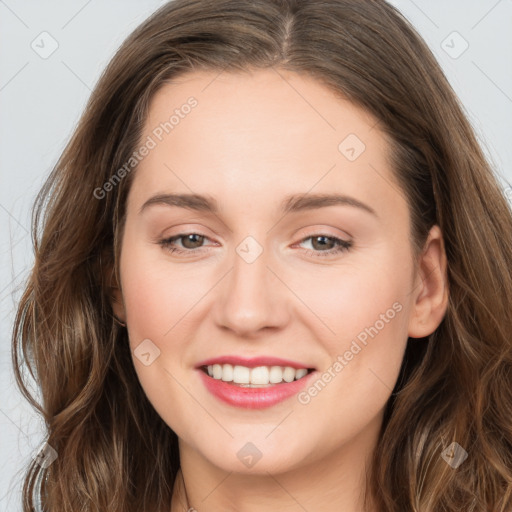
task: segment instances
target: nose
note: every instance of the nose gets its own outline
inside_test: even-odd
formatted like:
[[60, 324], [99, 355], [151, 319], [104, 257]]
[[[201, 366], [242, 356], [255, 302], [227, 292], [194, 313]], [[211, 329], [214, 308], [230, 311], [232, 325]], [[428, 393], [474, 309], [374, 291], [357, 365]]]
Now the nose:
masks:
[[283, 282], [278, 276], [277, 266], [272, 264], [270, 252], [264, 250], [259, 254], [257, 248], [253, 245], [249, 251], [244, 251], [239, 245], [232, 258], [232, 268], [218, 286], [214, 304], [215, 312], [214, 316], [218, 327], [224, 330], [228, 329], [239, 336], [252, 337], [259, 335], [263, 331], [281, 328], [288, 322], [290, 309], [289, 301], [291, 293]]

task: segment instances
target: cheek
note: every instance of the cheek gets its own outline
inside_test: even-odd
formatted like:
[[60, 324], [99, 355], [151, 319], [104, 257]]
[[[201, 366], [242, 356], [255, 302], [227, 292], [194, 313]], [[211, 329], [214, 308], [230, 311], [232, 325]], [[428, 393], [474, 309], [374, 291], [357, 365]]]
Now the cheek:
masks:
[[131, 251], [128, 243], [126, 249], [121, 259], [121, 273], [123, 277], [123, 295], [130, 332], [137, 336], [152, 337], [163, 340], [169, 338], [172, 331], [178, 329], [182, 318], [186, 319], [187, 311], [200, 300], [201, 296], [204, 292], [196, 274], [192, 273], [189, 267], [170, 264], [158, 250], [143, 248], [132, 244]]
[[393, 388], [400, 369], [407, 340], [408, 319], [411, 296], [410, 268], [411, 262], [405, 249], [383, 246], [380, 251], [376, 251], [371, 259], [361, 258], [356, 265], [340, 269], [338, 273], [327, 270], [297, 281], [294, 288], [299, 296], [307, 298], [307, 305], [315, 314], [315, 321], [310, 324], [310, 329], [316, 333], [327, 355], [322, 369], [325, 373], [317, 387], [321, 392], [315, 400], [320, 410], [342, 397], [349, 402], [354, 399], [353, 406], [357, 408], [357, 400], [362, 399], [374, 412], [383, 405]]
[[359, 254], [347, 257], [346, 261], [334, 266], [324, 265], [318, 266], [310, 271], [299, 272], [297, 268], [282, 270], [283, 280], [289, 283], [295, 294], [312, 314], [310, 328], [315, 329], [315, 333], [328, 344], [330, 354], [343, 349], [344, 346], [359, 335], [359, 339], [364, 343], [365, 337], [370, 338], [368, 331], [375, 324], [379, 333], [404, 326], [398, 320], [405, 315], [396, 310], [405, 308], [406, 300], [410, 299], [410, 266], [409, 256], [406, 250], [395, 246], [382, 244], [366, 254]]
[[[123, 296], [129, 333], [129, 340], [134, 367], [141, 385], [148, 399], [162, 419], [177, 433], [186, 438], [192, 420], [187, 417], [192, 416], [193, 402], [178, 383], [184, 382], [185, 368], [183, 361], [190, 335], [186, 330], [187, 312], [198, 299], [199, 290], [189, 284], [193, 276], [185, 275], [174, 267], [157, 260], [158, 252], [131, 244], [127, 236], [121, 259], [121, 268]], [[177, 410], [182, 411], [178, 417], [172, 412]], [[150, 353], [145, 362], [142, 354]]]
[[[374, 296], [367, 295], [368, 290], [359, 283], [358, 290], [360, 294], [350, 295], [345, 290], [332, 299], [338, 301], [338, 307], [330, 312], [330, 317], [325, 319], [335, 331], [335, 335], [324, 336], [322, 342], [325, 350], [328, 354], [316, 380], [312, 381], [298, 397], [297, 413], [296, 418], [301, 419], [297, 426], [313, 439], [318, 435], [316, 431], [318, 422], [322, 423], [322, 435], [326, 440], [323, 447], [327, 453], [362, 432], [381, 415], [397, 380], [407, 340], [407, 308], [400, 298], [400, 289], [394, 282], [376, 294], [374, 287]], [[316, 418], [312, 424], [310, 418]]]

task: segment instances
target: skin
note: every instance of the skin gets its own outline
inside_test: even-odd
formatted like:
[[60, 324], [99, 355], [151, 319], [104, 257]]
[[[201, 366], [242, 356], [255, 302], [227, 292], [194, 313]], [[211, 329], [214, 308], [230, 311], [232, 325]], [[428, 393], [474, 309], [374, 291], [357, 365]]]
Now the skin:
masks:
[[[286, 71], [270, 69], [239, 73], [190, 72], [162, 88], [153, 98], [141, 142], [192, 95], [199, 103], [138, 165], [127, 201], [127, 214], [121, 247], [120, 286], [113, 305], [115, 314], [127, 324], [132, 351], [146, 338], [160, 350], [160, 356], [147, 366], [134, 356], [133, 360], [141, 385], [157, 412], [179, 437], [181, 464], [190, 506], [201, 512], [281, 510], [286, 511], [361, 511], [365, 470], [376, 443], [384, 409], [398, 376], [408, 337], [426, 337], [436, 329], [445, 314], [448, 297], [444, 244], [438, 226], [432, 228], [416, 268], [410, 238], [410, 212], [405, 197], [394, 180], [386, 158], [387, 142], [373, 116], [337, 96], [311, 78]], [[245, 410], [221, 402], [205, 389], [194, 366], [206, 358], [229, 354], [250, 356], [267, 355], [300, 361], [322, 373], [346, 352], [361, 331], [373, 326], [397, 301], [402, 307], [329, 383], [305, 405], [296, 396], [264, 410]], [[287, 194], [336, 193], [354, 197], [375, 209], [375, 216], [355, 206], [337, 205], [283, 215], [279, 205]], [[219, 212], [215, 214], [159, 204], [138, 212], [149, 197], [161, 193], [205, 193], [219, 201]], [[350, 134], [356, 134], [367, 148], [352, 162], [337, 147]], [[250, 265], [237, 252], [236, 247], [250, 234], [264, 250]], [[197, 233], [206, 237], [203, 242], [179, 238], [173, 245], [190, 253], [175, 255], [157, 242], [182, 233]], [[354, 242], [350, 250], [324, 257], [321, 252], [336, 247], [329, 237], [324, 246], [315, 242], [320, 234]], [[236, 454], [249, 441], [261, 451], [261, 459], [249, 469]], [[180, 484], [175, 487], [171, 512], [187, 509]]]

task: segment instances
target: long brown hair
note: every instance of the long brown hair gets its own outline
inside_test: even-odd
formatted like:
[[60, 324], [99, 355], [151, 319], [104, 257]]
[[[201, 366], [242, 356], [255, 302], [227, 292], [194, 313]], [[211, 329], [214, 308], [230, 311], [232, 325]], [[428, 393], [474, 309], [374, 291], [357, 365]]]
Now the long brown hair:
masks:
[[[418, 255], [431, 226], [437, 223], [443, 231], [447, 256], [450, 297], [446, 315], [435, 333], [421, 340], [409, 340], [398, 381], [388, 403], [379, 440], [368, 475], [368, 490], [379, 512], [511, 511], [512, 501], [512, 212], [454, 93], [430, 50], [401, 13], [382, 0], [176, 0], [163, 6], [129, 36], [101, 76], [75, 132], [39, 194], [33, 212], [34, 266], [17, 312], [13, 335], [13, 360], [18, 386], [45, 420], [49, 444], [59, 456], [47, 467], [34, 461], [27, 470], [23, 490], [23, 511], [33, 511], [35, 493], [45, 509], [57, 512], [169, 510], [179, 459], [177, 437], [156, 413], [143, 392], [133, 366], [126, 331], [114, 322], [111, 304], [112, 283], [104, 270], [112, 268], [117, 277], [126, 198], [136, 167], [109, 187], [108, 193], [94, 193], [115, 176], [137, 148], [150, 101], [157, 90], [180, 73], [197, 70], [231, 71], [277, 67], [308, 75], [373, 114], [389, 141], [389, 155], [396, 178], [407, 198], [412, 222], [412, 241]], [[440, 455], [455, 442], [467, 451], [469, 457], [455, 470]], [[21, 377], [25, 363], [34, 376], [43, 396], [40, 405], [30, 394]]]

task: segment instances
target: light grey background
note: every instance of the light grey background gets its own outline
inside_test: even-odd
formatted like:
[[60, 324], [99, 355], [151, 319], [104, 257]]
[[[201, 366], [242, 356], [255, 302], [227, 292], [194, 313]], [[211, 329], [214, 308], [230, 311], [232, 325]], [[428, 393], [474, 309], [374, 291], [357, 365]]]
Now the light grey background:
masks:
[[[165, 2], [154, 0], [75, 0], [38, 2], [34, 0], [0, 0], [0, 334], [0, 510], [21, 512], [20, 495], [23, 473], [31, 457], [44, 440], [41, 422], [18, 391], [14, 383], [10, 354], [10, 339], [15, 307], [32, 262], [30, 227], [30, 209], [36, 193], [67, 142], [100, 73], [124, 38], [152, 12]], [[393, 0], [429, 44], [463, 103], [467, 113], [508, 197], [512, 199], [512, 132], [512, 0]], [[57, 43], [56, 51], [47, 56], [52, 49]]]

